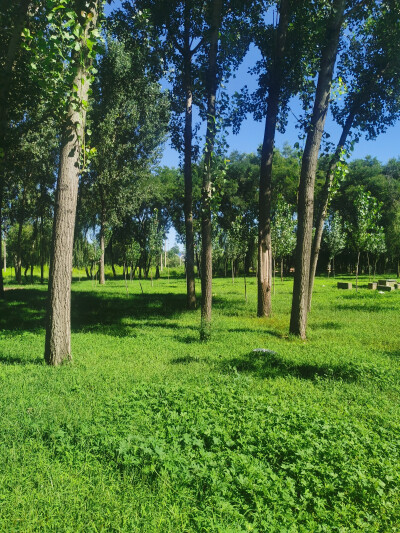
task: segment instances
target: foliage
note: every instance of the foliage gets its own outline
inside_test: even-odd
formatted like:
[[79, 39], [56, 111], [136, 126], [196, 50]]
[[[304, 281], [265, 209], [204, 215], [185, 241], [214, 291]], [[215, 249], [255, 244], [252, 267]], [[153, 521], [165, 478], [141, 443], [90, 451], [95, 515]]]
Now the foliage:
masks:
[[362, 251], [368, 251], [375, 235], [382, 232], [382, 228], [378, 224], [381, 217], [380, 213], [382, 205], [379, 201], [363, 189], [360, 185], [355, 192], [354, 205], [353, 224], [349, 229], [349, 234], [357, 252]]
[[347, 243], [347, 236], [343, 224], [343, 220], [338, 212], [334, 212], [327, 220], [325, 224], [323, 238], [329, 252], [329, 262], [339, 253], [344, 249]]
[[296, 222], [293, 216], [293, 207], [288, 204], [287, 203], [282, 196], [279, 196], [275, 207], [272, 219], [271, 230], [272, 253], [275, 258], [279, 258], [281, 259], [292, 254], [296, 245], [296, 235], [295, 231], [296, 227]]

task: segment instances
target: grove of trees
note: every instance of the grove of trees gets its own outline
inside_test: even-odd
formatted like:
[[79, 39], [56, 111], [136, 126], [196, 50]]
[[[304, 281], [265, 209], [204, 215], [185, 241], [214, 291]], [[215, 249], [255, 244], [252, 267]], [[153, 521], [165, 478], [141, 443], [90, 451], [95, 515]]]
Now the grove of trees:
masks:
[[[124, 276], [159, 277], [165, 265], [179, 266], [178, 248], [166, 255], [163, 245], [172, 226], [184, 248], [188, 311], [196, 308], [196, 274], [201, 278], [201, 309], [200, 338], [205, 341], [212, 335], [212, 280], [214, 275], [258, 277], [258, 317], [272, 316], [273, 273], [279, 264], [281, 278], [295, 269], [289, 333], [306, 339], [315, 272], [349, 273], [395, 271], [400, 275], [400, 160], [393, 157], [382, 163], [373, 157], [349, 160], [354, 145], [362, 139], [375, 139], [398, 120], [400, 112], [400, 0], [201, 0], [129, 0], [107, 6], [99, 0], [19, 0], [0, 4], [0, 265], [13, 265], [16, 283], [35, 281], [34, 266], [39, 266], [41, 284], [49, 264], [45, 361], [56, 366], [71, 358], [71, 283], [73, 266], [106, 284], [106, 264], [116, 278], [119, 264]], [[228, 132], [238, 132], [244, 119], [265, 121], [265, 133], [250, 154], [229, 151]], [[249, 50], [257, 49], [260, 58], [247, 75], [256, 80], [254, 93], [250, 95], [245, 78], [242, 90], [232, 95], [228, 85]], [[294, 100], [300, 103], [302, 111], [297, 121], [299, 142], [294, 146], [275, 147], [276, 130], [284, 133]], [[179, 169], [160, 165], [164, 143], [170, 142], [180, 155]], [[339, 139], [330, 139], [324, 127], [329, 113], [342, 130]], [[3, 268], [0, 268], [0, 298], [4, 298]]]

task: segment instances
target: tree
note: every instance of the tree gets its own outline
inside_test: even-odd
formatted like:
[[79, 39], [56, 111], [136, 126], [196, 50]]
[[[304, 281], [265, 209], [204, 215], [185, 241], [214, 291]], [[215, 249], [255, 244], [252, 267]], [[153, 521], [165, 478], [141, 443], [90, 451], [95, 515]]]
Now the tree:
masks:
[[[89, 1], [74, 0], [71, 11], [63, 11], [65, 7], [62, 3], [53, 9], [61, 9], [60, 18], [66, 17], [56, 29], [70, 28], [66, 35], [79, 35], [77, 39], [71, 38], [72, 44], [69, 50], [72, 73], [72, 81], [67, 91], [66, 99], [67, 111], [64, 119], [61, 143], [61, 151], [56, 193], [51, 258], [50, 262], [48, 304], [46, 324], [45, 357], [47, 364], [56, 366], [71, 358], [71, 279], [74, 231], [79, 177], [81, 170], [81, 159], [90, 84], [92, 73], [91, 67], [94, 55], [93, 45], [98, 34], [97, 25], [99, 10], [98, 0]], [[69, 26], [64, 26], [62, 22], [67, 22]]]
[[367, 247], [368, 265], [369, 274], [370, 276], [370, 271], [369, 256], [370, 252], [373, 255], [374, 259], [373, 282], [376, 274], [376, 266], [380, 255], [386, 252], [387, 249], [385, 241], [385, 234], [382, 227], [377, 227], [375, 231], [369, 235]]
[[343, 104], [339, 106], [339, 101], [333, 103], [333, 113], [343, 129], [335, 151], [330, 158], [316, 220], [316, 230], [312, 246], [311, 265], [308, 295], [308, 308], [310, 311], [313, 286], [324, 223], [330, 199], [335, 188], [334, 179], [344, 169], [342, 156], [352, 132], [354, 144], [364, 133], [368, 139], [374, 139], [397, 120], [400, 110], [399, 100], [400, 85], [398, 81], [400, 72], [400, 28], [393, 2], [389, 1], [384, 3], [367, 21], [356, 28], [346, 50], [342, 54], [338, 67], [340, 92], [344, 93]]
[[279, 105], [281, 96], [286, 42], [291, 9], [289, 0], [282, 0], [279, 9], [279, 22], [276, 37], [273, 42], [272, 67], [268, 77], [268, 91], [267, 108], [264, 137], [261, 155], [260, 175], [259, 208], [258, 253], [258, 316], [271, 316], [271, 279], [272, 265], [271, 242], [271, 202], [272, 168], [274, 142], [279, 110]]
[[147, 50], [139, 50], [109, 37], [107, 41], [107, 47], [99, 65], [98, 79], [93, 88], [95, 101], [90, 115], [92, 132], [92, 141], [97, 150], [82, 188], [89, 218], [96, 221], [100, 229], [100, 245], [101, 253], [99, 279], [101, 285], [105, 282], [104, 268], [106, 240], [112, 236], [112, 231], [123, 219], [134, 211], [140, 188], [140, 179], [151, 171], [160, 156], [160, 147], [165, 139], [169, 111], [166, 95], [146, 72]]
[[332, 268], [333, 276], [335, 276], [335, 266], [334, 262], [335, 256], [339, 253], [345, 248], [347, 241], [345, 231], [344, 231], [342, 218], [338, 212], [334, 212], [325, 225], [324, 240], [328, 249], [329, 253], [329, 270], [332, 263]]
[[352, 221], [349, 231], [349, 236], [354, 246], [356, 253], [356, 290], [358, 290], [358, 280], [360, 257], [360, 252], [367, 252], [375, 240], [380, 240], [380, 235], [384, 229], [378, 225], [381, 216], [380, 212], [382, 205], [370, 193], [365, 191], [361, 185], [355, 190], [354, 207]]
[[286, 202], [282, 196], [279, 196], [273, 212], [271, 228], [271, 246], [274, 262], [274, 273], [275, 271], [275, 259], [281, 259], [281, 281], [283, 277], [283, 259], [292, 254], [296, 244], [296, 235], [295, 231], [296, 227], [296, 222], [293, 216], [293, 208]]
[[200, 339], [204, 341], [209, 339], [211, 334], [212, 290], [212, 232], [211, 209], [212, 185], [212, 162], [216, 132], [216, 96], [218, 80], [217, 74], [218, 62], [217, 58], [220, 26], [222, 16], [223, 0], [215, 0], [213, 3], [210, 24], [210, 33], [208, 47], [207, 96], [207, 125], [204, 155], [204, 167], [202, 188], [201, 227], [202, 240], [201, 277], [202, 296], [201, 311]]
[[306, 334], [308, 307], [308, 298], [312, 236], [315, 179], [319, 152], [328, 110], [333, 76], [340, 38], [344, 22], [356, 11], [363, 8], [363, 1], [357, 3], [346, 12], [346, 8], [349, 3], [345, 0], [333, 0], [326, 26], [325, 42], [322, 48], [320, 65], [314, 103], [303, 154], [299, 188], [298, 205], [298, 225], [295, 261], [295, 272], [290, 325], [290, 333], [305, 339]]
[[[12, 86], [13, 72], [20, 48], [22, 31], [27, 19], [30, 4], [30, 0], [22, 0], [12, 6], [11, 18], [13, 22], [11, 33], [5, 38], [9, 40], [3, 50], [7, 50], [6, 54], [0, 56], [0, 265], [2, 262], [2, 252], [3, 248], [2, 241], [2, 231], [3, 217], [2, 212], [4, 188], [4, 165], [6, 153], [6, 138], [9, 115], [9, 102], [10, 90]], [[0, 269], [0, 298], [4, 298], [3, 274], [2, 269]]]

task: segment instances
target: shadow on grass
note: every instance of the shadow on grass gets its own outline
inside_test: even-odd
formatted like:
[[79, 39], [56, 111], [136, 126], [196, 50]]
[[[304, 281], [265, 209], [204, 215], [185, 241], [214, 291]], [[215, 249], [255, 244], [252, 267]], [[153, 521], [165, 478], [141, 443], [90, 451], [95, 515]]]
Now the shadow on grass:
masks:
[[333, 379], [348, 382], [353, 382], [358, 380], [361, 376], [362, 370], [355, 366], [350, 364], [331, 366], [327, 364], [320, 364], [322, 365], [303, 363], [299, 364], [285, 359], [275, 352], [271, 351], [268, 352], [256, 351], [247, 354], [240, 358], [234, 358], [224, 362], [220, 365], [223, 371], [232, 371], [233, 367], [239, 372], [252, 373], [261, 378], [294, 376], [301, 379], [312, 380], [319, 378]]
[[[72, 333], [87, 332], [95, 333], [115, 337], [137, 337], [137, 330], [142, 327], [166, 328], [177, 329], [181, 327], [178, 320], [170, 320], [179, 317], [184, 311], [186, 306], [186, 294], [159, 294], [131, 295], [127, 298], [98, 292], [72, 291]], [[25, 332], [43, 334], [45, 326], [46, 302], [47, 294], [44, 290], [32, 288], [18, 290], [7, 290], [5, 300], [0, 300], [0, 331], [7, 337], [18, 337]], [[29, 354], [25, 357], [10, 357], [0, 352], [0, 363], [25, 365], [32, 364], [42, 364], [42, 358], [29, 359]]]
[[201, 360], [199, 357], [195, 357], [188, 355], [186, 356], [172, 359], [170, 362], [172, 364], [187, 364], [201, 362]]
[[37, 357], [30, 359], [23, 358], [17, 357], [9, 357], [0, 353], [0, 364], [5, 365], [20, 365], [24, 366], [29, 365], [45, 365], [43, 357], [41, 358]]
[[264, 335], [269, 335], [282, 339], [287, 337], [287, 334], [275, 330], [269, 329], [271, 330], [260, 328], [259, 329], [253, 328], [241, 328], [237, 327], [239, 328], [232, 328], [228, 329], [228, 332], [233, 333], [256, 333]]
[[365, 305], [361, 302], [358, 304], [350, 304], [342, 305], [340, 304], [335, 306], [336, 310], [341, 311], [352, 311], [374, 313], [380, 313], [390, 311], [398, 311], [398, 307], [391, 305], [383, 305], [387, 302], [382, 303], [378, 306], [373, 304]]
[[5, 300], [0, 300], [0, 330], [7, 331], [7, 335], [20, 334], [22, 330], [31, 332], [44, 328], [44, 323], [46, 300], [46, 292], [38, 289], [18, 289], [12, 290], [7, 290], [5, 294]]
[[[102, 333], [113, 336], [132, 336], [132, 329], [144, 326], [178, 329], [180, 326], [178, 320], [170, 321], [174, 317], [178, 317], [184, 312], [186, 304], [186, 294], [162, 294], [130, 295], [128, 299], [120, 296], [115, 297], [107, 293], [75, 291], [72, 294], [72, 307], [71, 312], [73, 332], [89, 331]], [[8, 336], [20, 335], [21, 331], [38, 332], [43, 330], [45, 326], [46, 300], [48, 294], [43, 290], [31, 288], [7, 291], [5, 299], [0, 301], [0, 330]]]
[[313, 330], [323, 329], [332, 330], [337, 330], [342, 328], [343, 327], [340, 323], [331, 321], [327, 321], [319, 324], [313, 324], [312, 327]]

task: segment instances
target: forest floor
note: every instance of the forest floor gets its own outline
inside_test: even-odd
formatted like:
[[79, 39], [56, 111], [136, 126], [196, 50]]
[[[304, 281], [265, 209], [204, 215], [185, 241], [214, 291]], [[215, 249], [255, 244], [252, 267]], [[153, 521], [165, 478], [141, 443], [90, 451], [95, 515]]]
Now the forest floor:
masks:
[[272, 319], [256, 318], [256, 279], [248, 279], [248, 302], [244, 300], [243, 280], [214, 279], [213, 339], [206, 344], [199, 342], [200, 311], [185, 312], [185, 279], [146, 281], [128, 283], [128, 296], [123, 280], [109, 281], [102, 287], [90, 281], [73, 282], [72, 337], [73, 363], [55, 369], [43, 365], [45, 287], [27, 284], [22, 290], [8, 290], [0, 308], [0, 531], [39, 532], [275, 532], [400, 532], [400, 291], [382, 294], [365, 289], [367, 278], [361, 278], [359, 292], [336, 290], [337, 279], [317, 278], [307, 342], [288, 337], [292, 279], [276, 280]]

